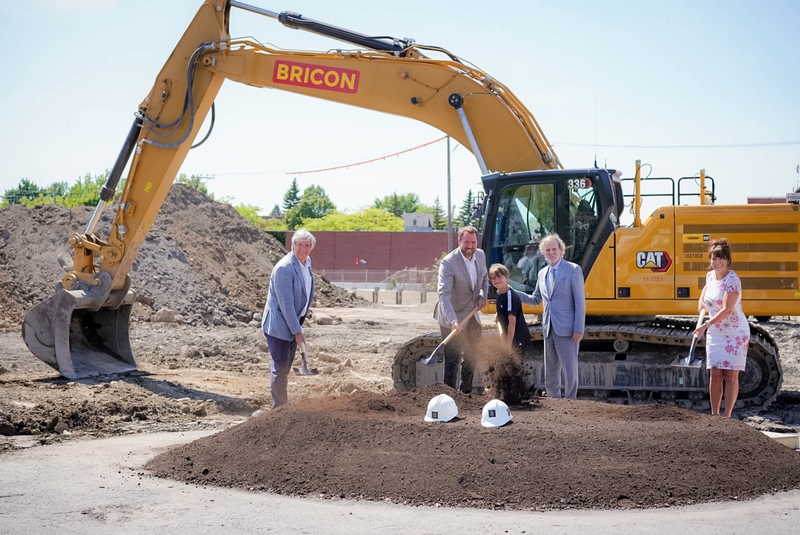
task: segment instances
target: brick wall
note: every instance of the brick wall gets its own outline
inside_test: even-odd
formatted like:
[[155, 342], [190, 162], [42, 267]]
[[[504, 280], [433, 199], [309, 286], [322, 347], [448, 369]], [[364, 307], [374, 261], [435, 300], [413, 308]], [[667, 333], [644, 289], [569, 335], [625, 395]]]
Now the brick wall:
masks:
[[[368, 270], [388, 270], [395, 271], [407, 268], [427, 269], [447, 251], [447, 232], [327, 232], [321, 231], [313, 233], [317, 240], [316, 245], [311, 255], [314, 269]], [[293, 232], [287, 231], [285, 247], [290, 251]], [[457, 236], [454, 231], [452, 240], [453, 248], [457, 246]], [[366, 263], [356, 264], [356, 258], [366, 260]]]

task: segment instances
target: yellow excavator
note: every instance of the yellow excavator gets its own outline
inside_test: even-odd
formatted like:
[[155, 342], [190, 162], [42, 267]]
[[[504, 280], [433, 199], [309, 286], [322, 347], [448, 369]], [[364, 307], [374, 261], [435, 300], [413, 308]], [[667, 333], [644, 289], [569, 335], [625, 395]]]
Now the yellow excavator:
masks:
[[[473, 152], [483, 177], [485, 199], [480, 207], [483, 247], [490, 263], [501, 262], [512, 267], [512, 283], [526, 290], [527, 279], [517, 268], [528, 243], [549, 232], [558, 232], [569, 246], [567, 258], [583, 267], [589, 324], [581, 350], [580, 391], [596, 399], [631, 400], [657, 399], [692, 407], [703, 406], [708, 378], [697, 369], [669, 366], [690, 345], [692, 321], [674, 316], [695, 314], [707, 267], [706, 247], [709, 240], [726, 235], [737, 254], [734, 267], [743, 280], [744, 311], [753, 316], [800, 315], [798, 205], [708, 206], [705, 184], [696, 190], [699, 206], [681, 206], [681, 188], [668, 204], [641, 223], [638, 212], [633, 227], [619, 226], [626, 201], [619, 172], [594, 168], [565, 170], [530, 111], [501, 82], [441, 47], [421, 45], [410, 39], [368, 36], [288, 12], [273, 12], [234, 0], [205, 0], [143, 100], [86, 229], [69, 237], [74, 252], [72, 269], [63, 277], [54, 296], [31, 309], [24, 318], [23, 339], [32, 353], [70, 379], [135, 370], [137, 365], [129, 342], [129, 321], [134, 298], [129, 271], [222, 84], [227, 79], [254, 86], [273, 88], [419, 120], [448, 134]], [[322, 52], [291, 51], [268, 47], [251, 40], [232, 40], [228, 28], [233, 10], [244, 10], [274, 19], [291, 28], [311, 31], [354, 46]], [[766, 330], [753, 323], [747, 370], [741, 376], [740, 406], [765, 406], [776, 397], [782, 379], [778, 349]], [[436, 335], [423, 335], [405, 344], [397, 353], [392, 372], [398, 390], [411, 390], [425, 381], [416, 363], [440, 342]], [[116, 215], [105, 239], [94, 234], [102, 210], [111, 202]], [[528, 362], [534, 384], [542, 375], [541, 356]], [[114, 191], [132, 155], [121, 198], [114, 200]], [[638, 210], [641, 194], [637, 172], [634, 205]], [[533, 340], [541, 340], [541, 330], [532, 325]]]

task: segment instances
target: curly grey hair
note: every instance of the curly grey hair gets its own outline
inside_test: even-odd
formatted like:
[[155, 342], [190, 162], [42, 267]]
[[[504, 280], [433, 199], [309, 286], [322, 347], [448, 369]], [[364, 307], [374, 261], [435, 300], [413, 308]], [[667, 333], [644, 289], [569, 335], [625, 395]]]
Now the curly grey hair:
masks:
[[292, 235], [291, 242], [293, 248], [297, 242], [311, 241], [312, 250], [315, 246], [316, 240], [315, 236], [305, 229], [299, 229]]

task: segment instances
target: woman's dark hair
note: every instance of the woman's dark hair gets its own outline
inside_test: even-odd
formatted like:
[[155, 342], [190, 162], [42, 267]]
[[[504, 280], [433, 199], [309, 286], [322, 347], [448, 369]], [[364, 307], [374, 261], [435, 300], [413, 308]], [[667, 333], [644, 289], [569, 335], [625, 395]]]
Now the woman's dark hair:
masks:
[[722, 258], [726, 260], [729, 267], [732, 262], [732, 251], [729, 243], [726, 238], [721, 238], [711, 242], [708, 254], [709, 260], [716, 258]]

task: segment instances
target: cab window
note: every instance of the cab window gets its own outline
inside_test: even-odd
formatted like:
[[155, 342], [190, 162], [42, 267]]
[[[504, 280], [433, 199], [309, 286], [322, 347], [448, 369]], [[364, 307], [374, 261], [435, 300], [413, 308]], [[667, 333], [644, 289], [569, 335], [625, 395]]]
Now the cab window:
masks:
[[530, 292], [534, 290], [539, 269], [547, 265], [538, 248], [538, 242], [544, 236], [554, 231], [555, 183], [542, 183], [540, 184], [514, 185], [507, 187], [500, 192], [497, 202], [498, 209], [493, 231], [489, 256], [490, 263], [502, 263], [509, 269], [510, 274], [509, 285], [520, 291]]

